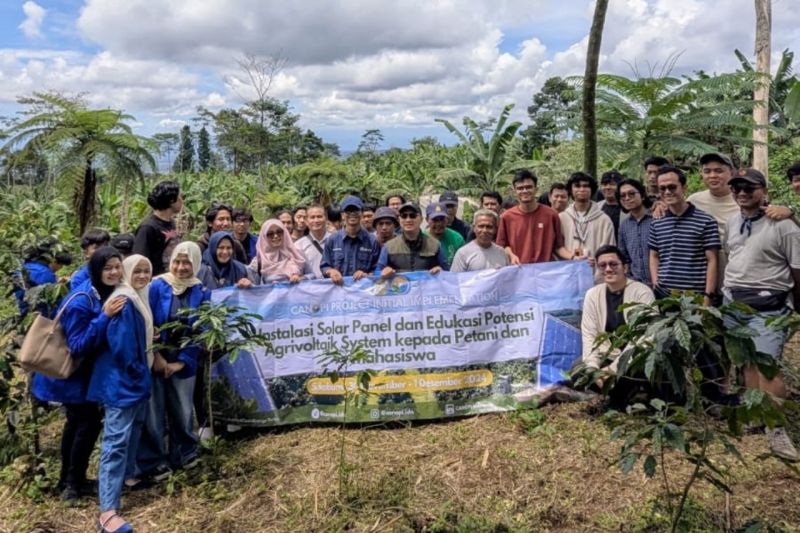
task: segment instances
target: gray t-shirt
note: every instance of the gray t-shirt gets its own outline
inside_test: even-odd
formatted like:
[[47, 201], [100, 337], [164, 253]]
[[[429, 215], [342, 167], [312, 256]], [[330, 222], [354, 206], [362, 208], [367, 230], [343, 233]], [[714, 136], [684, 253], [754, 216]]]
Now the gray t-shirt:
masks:
[[454, 257], [450, 270], [452, 272], [460, 272], [475, 271], [503, 267], [509, 264], [506, 254], [503, 248], [493, 243], [487, 248], [483, 248], [474, 241], [473, 241], [458, 249]]
[[742, 230], [743, 217], [740, 213], [730, 218], [727, 224], [728, 248], [729, 254], [724, 283], [724, 288], [749, 288], [779, 290], [790, 290], [794, 285], [791, 269], [800, 269], [800, 228], [790, 219], [775, 221], [765, 216], [752, 223], [750, 235], [746, 229]]
[[[304, 268], [304, 275], [309, 279], [322, 279], [323, 277], [320, 269], [320, 265], [322, 257], [322, 253], [320, 249], [324, 249], [325, 244], [330, 234], [326, 233], [321, 241], [317, 241], [310, 233], [299, 239], [294, 244], [297, 249], [303, 254], [306, 260]], [[316, 242], [319, 246], [319, 248], [313, 244]]]

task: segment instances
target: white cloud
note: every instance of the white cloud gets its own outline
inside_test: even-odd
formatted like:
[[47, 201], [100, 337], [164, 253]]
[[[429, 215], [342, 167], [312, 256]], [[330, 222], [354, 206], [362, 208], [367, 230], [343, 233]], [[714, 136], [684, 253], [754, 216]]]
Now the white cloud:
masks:
[[[212, 109], [241, 105], [243, 98], [252, 98], [234, 61], [245, 53], [285, 55], [289, 64], [274, 79], [270, 95], [290, 101], [294, 110], [302, 114], [302, 127], [330, 129], [402, 126], [434, 126], [434, 117], [448, 118], [458, 124], [464, 114], [480, 119], [495, 116], [506, 103], [516, 103], [514, 118], [526, 121], [525, 110], [534, 92], [552, 75], [582, 75], [593, 1], [555, 2], [544, 0], [406, 0], [399, 2], [364, 0], [273, 2], [253, 0], [86, 0], [75, 25], [82, 38], [98, 46], [98, 53], [0, 50], [0, 101], [10, 101], [17, 95], [48, 88], [74, 92], [88, 91], [93, 104], [124, 108], [154, 127], [179, 126], [192, 119], [199, 104]], [[630, 64], [639, 64], [643, 71], [681, 53], [673, 74], [686, 74], [698, 69], [720, 72], [738, 67], [733, 48], [753, 53], [754, 19], [752, 0], [620, 0], [610, 3], [603, 38], [600, 71], [632, 75]], [[773, 7], [773, 49], [776, 54], [800, 41], [800, 15], [789, 0], [775, 0]]]
[[25, 20], [18, 26], [26, 37], [33, 38], [37, 38], [42, 37], [41, 26], [47, 12], [47, 11], [35, 2], [31, 0], [27, 0], [22, 7], [23, 11], [26, 16]]

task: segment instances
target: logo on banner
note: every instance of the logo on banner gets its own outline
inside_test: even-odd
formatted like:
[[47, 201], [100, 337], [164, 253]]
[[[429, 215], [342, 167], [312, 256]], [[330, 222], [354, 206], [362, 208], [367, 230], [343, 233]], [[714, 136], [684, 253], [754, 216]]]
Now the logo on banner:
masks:
[[312, 418], [315, 419], [319, 419], [320, 415], [320, 412], [318, 408], [313, 408], [310, 414]]
[[378, 296], [390, 296], [403, 295], [409, 293], [411, 286], [410, 281], [404, 276], [398, 275], [389, 280], [382, 280], [375, 283], [366, 291]]

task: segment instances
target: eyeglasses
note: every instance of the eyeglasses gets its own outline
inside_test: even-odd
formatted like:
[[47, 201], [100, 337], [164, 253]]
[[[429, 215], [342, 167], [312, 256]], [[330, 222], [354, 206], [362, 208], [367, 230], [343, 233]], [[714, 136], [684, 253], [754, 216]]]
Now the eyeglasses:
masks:
[[738, 193], [743, 192], [747, 194], [753, 193], [756, 189], [760, 189], [760, 186], [735, 184], [730, 186], [730, 188], [734, 193]]
[[672, 193], [676, 192], [678, 188], [678, 184], [668, 184], [670, 185], [666, 185], [660, 186], [658, 187], [659, 191], [663, 193], [668, 191]]
[[345, 216], [361, 216], [362, 212], [361, 211], [357, 209], [351, 210], [348, 209], [343, 212]]
[[528, 186], [519, 186], [515, 187], [515, 190], [518, 191], [522, 192], [525, 191], [530, 191], [535, 189], [535, 186], [530, 185]]
[[283, 236], [283, 232], [279, 231], [272, 231], [266, 233], [266, 237], [269, 239], [273, 239], [280, 238]]
[[606, 268], [610, 268], [614, 270], [618, 269], [622, 264], [622, 263], [615, 261], [611, 261], [609, 262], [600, 262], [596, 264], [599, 269], [601, 270], [605, 270]]
[[417, 218], [418, 215], [415, 213], [401, 213], [398, 215], [400, 219], [413, 219]]
[[626, 192], [621, 192], [620, 194], [620, 198], [634, 198], [639, 194], [638, 191], [628, 191]]

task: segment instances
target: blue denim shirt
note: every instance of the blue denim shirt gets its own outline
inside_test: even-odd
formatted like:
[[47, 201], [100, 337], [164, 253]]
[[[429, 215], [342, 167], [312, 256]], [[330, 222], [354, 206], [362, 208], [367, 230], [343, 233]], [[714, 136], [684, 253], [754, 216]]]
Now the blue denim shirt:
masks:
[[361, 227], [355, 238], [348, 236], [344, 229], [338, 231], [328, 239], [324, 246], [320, 269], [324, 277], [328, 277], [327, 272], [332, 268], [336, 269], [344, 276], [351, 276], [357, 271], [362, 271], [366, 273], [372, 273], [376, 267], [381, 248], [374, 236]]

